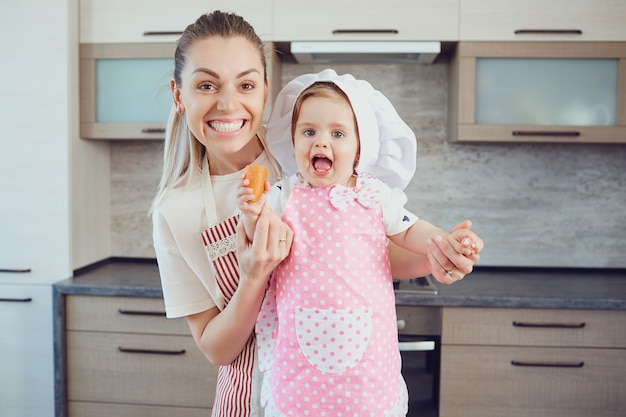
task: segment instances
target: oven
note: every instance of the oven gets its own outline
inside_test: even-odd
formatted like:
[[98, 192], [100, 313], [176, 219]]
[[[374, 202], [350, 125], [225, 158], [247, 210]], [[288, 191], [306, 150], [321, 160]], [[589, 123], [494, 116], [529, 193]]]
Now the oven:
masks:
[[[441, 319], [441, 308], [420, 306], [396, 305], [399, 341], [399, 347], [402, 359], [402, 373], [407, 385], [409, 393], [409, 406], [408, 417], [438, 417], [439, 383], [440, 353]], [[396, 291], [409, 291], [413, 294], [426, 293], [437, 293], [432, 278], [428, 277], [405, 281], [395, 282]]]

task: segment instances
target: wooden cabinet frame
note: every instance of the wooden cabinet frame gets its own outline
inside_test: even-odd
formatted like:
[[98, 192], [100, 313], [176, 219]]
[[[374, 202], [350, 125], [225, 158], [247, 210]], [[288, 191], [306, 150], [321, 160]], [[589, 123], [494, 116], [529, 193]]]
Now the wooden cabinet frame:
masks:
[[96, 119], [96, 60], [101, 59], [173, 58], [175, 49], [175, 43], [144, 43], [140, 44], [80, 44], [80, 137], [88, 139], [164, 139], [165, 124], [147, 123], [143, 124], [135, 123], [98, 123]]
[[[613, 43], [609, 42], [461, 42], [457, 46], [451, 63], [449, 85], [450, 89], [449, 100], [449, 137], [451, 141], [460, 142], [553, 142], [594, 143], [626, 143], [626, 43], [618, 42]], [[564, 126], [550, 125], [544, 126], [479, 124], [475, 123], [476, 62], [478, 58], [606, 58], [619, 60], [617, 117], [616, 126]], [[522, 136], [517, 136], [512, 132], [528, 133]]]

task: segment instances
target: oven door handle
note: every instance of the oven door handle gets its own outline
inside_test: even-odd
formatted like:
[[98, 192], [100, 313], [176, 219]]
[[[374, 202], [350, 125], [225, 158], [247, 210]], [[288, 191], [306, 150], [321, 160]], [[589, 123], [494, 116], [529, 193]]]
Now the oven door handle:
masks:
[[411, 342], [399, 342], [399, 349], [401, 352], [422, 351], [431, 351], [435, 350], [435, 341], [413, 341]]

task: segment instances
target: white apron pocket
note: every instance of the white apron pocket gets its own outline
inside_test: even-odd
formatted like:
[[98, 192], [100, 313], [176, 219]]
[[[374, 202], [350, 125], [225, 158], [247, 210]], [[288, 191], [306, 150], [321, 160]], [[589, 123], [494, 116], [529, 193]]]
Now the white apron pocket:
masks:
[[372, 322], [372, 313], [370, 309], [332, 309], [328, 310], [296, 307], [296, 332], [299, 345], [305, 357], [315, 368], [323, 372], [340, 374], [357, 365], [362, 358], [371, 338]]

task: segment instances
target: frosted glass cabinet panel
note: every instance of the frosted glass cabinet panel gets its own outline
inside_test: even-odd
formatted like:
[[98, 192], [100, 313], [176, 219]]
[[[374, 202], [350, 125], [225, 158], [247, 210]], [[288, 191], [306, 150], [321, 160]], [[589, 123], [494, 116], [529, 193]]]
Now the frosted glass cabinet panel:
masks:
[[476, 62], [476, 124], [518, 124], [541, 125], [593, 126], [616, 125], [619, 59], [548, 59], [526, 58], [478, 58]]
[[80, 44], [80, 136], [86, 139], [164, 139], [165, 128], [172, 102], [169, 82], [173, 73], [174, 63], [173, 59], [175, 44], [171, 43], [162, 44], [152, 43], [148, 44]]
[[169, 82], [173, 73], [174, 60], [169, 59], [96, 59], [96, 123], [166, 123], [172, 100]]
[[457, 45], [451, 66], [449, 113], [449, 130], [451, 141], [486, 142], [588, 142], [605, 143], [626, 142], [626, 43], [506, 42], [462, 42]]

